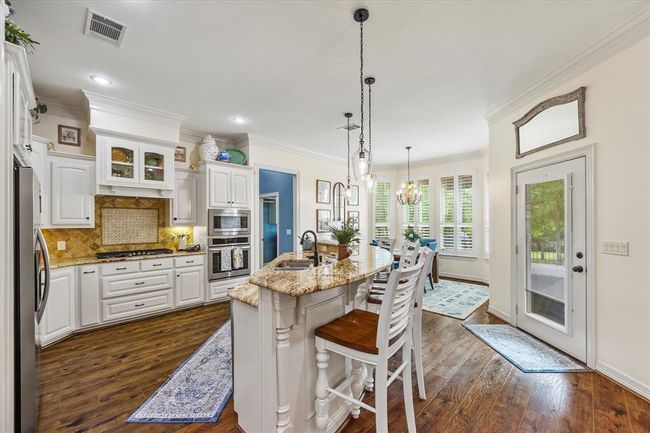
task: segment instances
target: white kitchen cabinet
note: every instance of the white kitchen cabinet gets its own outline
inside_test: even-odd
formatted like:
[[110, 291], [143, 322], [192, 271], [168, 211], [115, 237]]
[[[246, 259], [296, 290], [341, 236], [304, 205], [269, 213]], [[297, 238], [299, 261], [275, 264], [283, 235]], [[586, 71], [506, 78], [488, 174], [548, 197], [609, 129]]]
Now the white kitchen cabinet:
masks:
[[95, 223], [94, 218], [94, 162], [85, 158], [50, 156], [51, 189], [50, 196], [51, 207], [50, 211], [51, 227], [81, 228], [94, 227]]
[[176, 271], [176, 306], [180, 307], [200, 303], [203, 301], [203, 294], [205, 290], [205, 270], [204, 266], [194, 266], [196, 267], [178, 268]]
[[227, 207], [250, 208], [251, 204], [250, 194], [251, 182], [251, 173], [249, 169], [241, 167], [235, 167], [219, 164], [209, 164], [206, 170], [207, 196], [207, 202], [208, 208], [220, 208]]
[[25, 163], [29, 164], [31, 153], [31, 142], [32, 120], [30, 110], [36, 106], [36, 102], [28, 66], [26, 54], [24, 48], [5, 42], [5, 67], [6, 79], [4, 87], [7, 91], [7, 103], [5, 107], [5, 114], [6, 124], [9, 134], [10, 143]]
[[75, 267], [71, 266], [52, 270], [51, 273], [50, 290], [43, 316], [39, 325], [40, 329], [40, 338], [41, 346], [46, 346], [71, 334], [75, 331], [76, 317], [76, 299], [75, 295], [76, 291], [76, 284]]
[[195, 172], [180, 170], [176, 170], [175, 175], [175, 187], [171, 203], [172, 225], [197, 225], [198, 189], [198, 177]]
[[101, 320], [100, 313], [99, 265], [81, 265], [76, 268], [78, 272], [78, 290], [79, 318], [78, 323], [80, 328], [99, 324]]
[[138, 141], [97, 134], [96, 143], [98, 159], [102, 163], [98, 166], [97, 181], [97, 193], [118, 195], [137, 196], [169, 196], [174, 188], [174, 148], [170, 146], [146, 143]]
[[47, 152], [47, 147], [51, 140], [36, 136], [32, 136], [31, 166], [40, 185], [40, 224], [41, 228], [48, 228], [50, 224], [50, 201], [51, 187], [49, 162]]
[[207, 298], [208, 301], [226, 301], [229, 299], [227, 293], [228, 289], [233, 288], [243, 283], [250, 277], [246, 276], [239, 278], [234, 278], [212, 281], [209, 284]]

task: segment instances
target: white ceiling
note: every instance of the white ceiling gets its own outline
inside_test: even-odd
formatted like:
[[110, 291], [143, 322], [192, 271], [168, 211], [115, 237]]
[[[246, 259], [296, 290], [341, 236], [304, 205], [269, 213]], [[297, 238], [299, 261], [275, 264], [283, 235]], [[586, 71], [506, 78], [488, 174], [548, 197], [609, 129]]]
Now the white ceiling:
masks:
[[[164, 1], [13, 1], [17, 21], [41, 43], [29, 60], [37, 95], [76, 105], [82, 105], [82, 88], [187, 116], [185, 127], [235, 136], [247, 131], [288, 145], [340, 156], [345, 154], [345, 133], [336, 129], [345, 123], [344, 112], [353, 111], [353, 121], [359, 122], [359, 29], [351, 12], [362, 5], [370, 10], [370, 18], [365, 26], [366, 74], [378, 78], [373, 88], [373, 145], [376, 163], [385, 164], [405, 161], [404, 145], [413, 145], [412, 160], [422, 160], [481, 150], [487, 146], [488, 134], [484, 113], [498, 106], [647, 6], [646, 1], [424, 2], [389, 1], [379, 2], [266, 1], [250, 2]], [[121, 48], [82, 34], [88, 7], [129, 25]], [[114, 80], [113, 87], [102, 87], [89, 81], [90, 74], [102, 74]], [[244, 127], [233, 124], [230, 119], [237, 114], [251, 120]]]

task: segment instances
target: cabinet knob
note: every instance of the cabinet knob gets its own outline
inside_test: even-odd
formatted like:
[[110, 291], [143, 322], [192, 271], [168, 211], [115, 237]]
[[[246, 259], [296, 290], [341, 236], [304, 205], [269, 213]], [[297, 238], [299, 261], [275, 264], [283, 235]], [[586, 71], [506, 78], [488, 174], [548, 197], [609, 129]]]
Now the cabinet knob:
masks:
[[88, 216], [87, 215], [86, 220], [89, 220], [91, 218]]
[[176, 217], [174, 217], [173, 220], [176, 221], [179, 219]]

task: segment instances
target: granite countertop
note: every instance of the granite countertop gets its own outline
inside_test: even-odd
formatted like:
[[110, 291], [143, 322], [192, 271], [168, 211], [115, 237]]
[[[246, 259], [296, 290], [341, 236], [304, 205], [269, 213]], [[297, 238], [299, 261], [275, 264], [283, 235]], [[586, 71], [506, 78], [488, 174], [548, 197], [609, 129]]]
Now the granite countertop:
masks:
[[136, 260], [142, 260], [169, 257], [189, 256], [194, 255], [201, 255], [205, 254], [205, 251], [193, 252], [178, 251], [168, 254], [151, 255], [103, 259], [99, 259], [95, 256], [68, 258], [64, 258], [60, 259], [51, 257], [50, 262], [51, 269], [60, 268], [70, 266], [90, 264], [96, 264], [116, 262]]
[[247, 282], [235, 287], [228, 290], [228, 296], [231, 298], [249, 305], [254, 307], [258, 307], [259, 297], [259, 286]]
[[393, 260], [392, 254], [378, 247], [368, 246], [359, 246], [359, 253], [332, 264], [323, 264], [317, 268], [312, 267], [300, 271], [278, 270], [274, 269], [278, 263], [285, 260], [307, 259], [309, 252], [287, 253], [281, 255], [254, 274], [249, 280], [251, 284], [292, 296], [300, 296], [340, 286], [365, 279], [372, 275], [389, 267]]

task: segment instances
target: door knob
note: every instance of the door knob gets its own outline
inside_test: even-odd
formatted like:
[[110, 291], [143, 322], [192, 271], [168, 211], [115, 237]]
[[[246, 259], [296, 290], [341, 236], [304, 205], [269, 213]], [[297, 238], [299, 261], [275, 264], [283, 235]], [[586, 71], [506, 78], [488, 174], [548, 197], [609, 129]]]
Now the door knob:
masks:
[[579, 265], [572, 267], [573, 272], [582, 273], [584, 270], [583, 266]]

